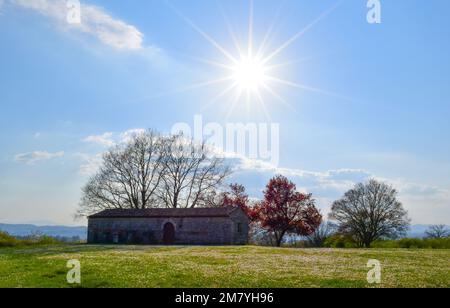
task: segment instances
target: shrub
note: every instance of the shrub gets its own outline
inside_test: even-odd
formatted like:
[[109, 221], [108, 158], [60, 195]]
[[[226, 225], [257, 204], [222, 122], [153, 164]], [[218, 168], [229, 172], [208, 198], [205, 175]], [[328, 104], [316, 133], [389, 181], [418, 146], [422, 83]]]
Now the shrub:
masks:
[[386, 249], [400, 248], [399, 241], [393, 240], [378, 240], [371, 244], [372, 249], [373, 248], [388, 248]]
[[438, 239], [425, 239], [407, 238], [397, 240], [380, 240], [373, 243], [372, 248], [394, 248], [415, 249], [450, 249], [450, 238]]
[[315, 231], [314, 233], [309, 236], [305, 237], [307, 238], [307, 244], [306, 242], [307, 247], [314, 247], [318, 248], [326, 246], [325, 245], [326, 240], [332, 236], [336, 232], [337, 226], [334, 224], [330, 222], [323, 222]]
[[61, 242], [52, 237], [47, 236], [43, 236], [35, 237], [35, 236], [25, 239], [18, 239], [4, 232], [0, 232], [0, 248], [5, 247], [31, 246], [34, 245], [55, 245], [60, 243]]
[[59, 241], [56, 239], [52, 237], [48, 236], [43, 236], [39, 238], [35, 241], [35, 244], [40, 245], [54, 245], [59, 244]]
[[20, 241], [15, 238], [7, 233], [3, 232], [0, 232], [0, 247], [13, 247], [18, 245]]
[[326, 247], [333, 248], [356, 248], [357, 244], [350, 236], [344, 235], [334, 234], [336, 235], [331, 236], [325, 240], [324, 246]]

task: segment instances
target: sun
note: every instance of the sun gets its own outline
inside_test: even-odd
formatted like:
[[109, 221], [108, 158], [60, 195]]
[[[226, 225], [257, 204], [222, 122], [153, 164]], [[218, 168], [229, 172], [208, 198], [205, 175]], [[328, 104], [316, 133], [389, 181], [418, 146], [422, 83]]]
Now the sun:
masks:
[[246, 57], [242, 57], [233, 67], [232, 72], [233, 70], [232, 78], [237, 86], [242, 91], [259, 91], [266, 83], [268, 81], [267, 68], [262, 59], [256, 57], [248, 56]]
[[258, 45], [254, 43], [254, 5], [253, 0], [249, 0], [250, 8], [248, 35], [248, 41], [245, 47], [237, 38], [242, 36], [235, 33], [228, 20], [224, 14], [225, 20], [235, 46], [235, 50], [224, 47], [187, 17], [169, 3], [170, 7], [209, 43], [218, 50], [224, 58], [218, 61], [213, 61], [201, 58], [197, 60], [223, 70], [220, 78], [191, 85], [182, 90], [190, 90], [218, 84], [229, 83], [220, 93], [206, 104], [205, 108], [212, 106], [225, 96], [228, 101], [228, 112], [226, 119], [231, 115], [234, 109], [244, 101], [248, 107], [257, 106], [263, 111], [266, 117], [270, 120], [270, 113], [266, 107], [265, 96], [268, 95], [273, 99], [291, 108], [293, 107], [275, 90], [276, 85], [286, 86], [303, 91], [311, 91], [329, 95], [336, 95], [328, 91], [287, 80], [279, 77], [281, 67], [290, 66], [300, 61], [296, 60], [280, 62], [278, 58], [282, 52], [290, 46], [323, 19], [340, 6], [341, 0], [330, 8], [283, 43], [274, 47], [270, 45], [271, 35], [278, 16], [276, 16], [264, 38]]

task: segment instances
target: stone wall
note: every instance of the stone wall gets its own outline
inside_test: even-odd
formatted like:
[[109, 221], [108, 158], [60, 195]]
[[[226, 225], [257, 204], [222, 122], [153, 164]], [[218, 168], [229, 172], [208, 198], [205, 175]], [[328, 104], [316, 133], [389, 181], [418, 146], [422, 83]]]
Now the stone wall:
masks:
[[235, 211], [230, 214], [230, 219], [233, 223], [233, 230], [232, 234], [233, 238], [233, 244], [240, 245], [245, 245], [248, 243], [249, 231], [249, 220], [247, 216], [245, 215], [243, 211], [239, 210]]
[[173, 244], [178, 245], [232, 245], [236, 244], [241, 245], [247, 243], [248, 235], [248, 218], [240, 211], [234, 211], [232, 217], [206, 217], [164, 218], [90, 218], [88, 228], [88, 242], [94, 244], [136, 244], [159, 245], [163, 244], [164, 229], [165, 223], [170, 223], [174, 226], [175, 232], [175, 238]]

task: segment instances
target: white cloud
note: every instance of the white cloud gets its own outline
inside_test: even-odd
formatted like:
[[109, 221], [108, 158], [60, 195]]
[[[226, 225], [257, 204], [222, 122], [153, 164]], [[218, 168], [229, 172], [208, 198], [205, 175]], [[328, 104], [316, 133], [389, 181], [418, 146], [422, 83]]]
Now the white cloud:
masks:
[[103, 146], [111, 147], [111, 146], [115, 145], [115, 141], [111, 138], [113, 138], [113, 134], [112, 132], [108, 132], [101, 135], [92, 135], [87, 137], [83, 140], [84, 142], [97, 144]]
[[143, 129], [130, 129], [120, 134], [118, 140], [119, 143], [126, 143], [130, 141], [131, 141], [132, 137], [138, 134], [144, 133], [147, 130]]
[[94, 154], [76, 153], [75, 156], [78, 159], [82, 161], [82, 163], [79, 168], [79, 174], [84, 176], [88, 176], [92, 175], [96, 173], [100, 167], [102, 163], [102, 153]]
[[76, 24], [67, 22], [67, 18], [69, 11], [67, 5], [67, 1], [59, 0], [9, 0], [12, 4], [23, 8], [32, 10], [55, 21], [61, 28], [71, 31], [76, 31], [88, 34], [98, 39], [103, 43], [116, 49], [131, 50], [138, 50], [143, 48], [143, 35], [136, 27], [116, 18], [112, 17], [101, 8], [95, 6], [81, 3], [81, 23]]
[[143, 133], [147, 130], [144, 129], [131, 129], [124, 132], [120, 133], [107, 132], [100, 135], [92, 135], [87, 137], [82, 140], [84, 142], [91, 143], [103, 146], [110, 147], [121, 143], [125, 143], [129, 142], [134, 135]]
[[424, 184], [410, 182], [404, 179], [393, 179], [377, 178], [393, 185], [399, 192], [399, 198], [405, 206], [408, 211], [410, 216], [414, 222], [425, 224], [450, 224], [450, 189]]
[[59, 158], [63, 157], [65, 153], [63, 151], [54, 153], [52, 153], [44, 151], [37, 151], [33, 152], [20, 154], [15, 155], [15, 161], [17, 162], [29, 164], [33, 164], [37, 162], [42, 161], [50, 160], [55, 158]]
[[[323, 189], [331, 189], [339, 191], [350, 189], [354, 184], [371, 178], [372, 176], [369, 172], [361, 169], [344, 169], [330, 170], [322, 172], [304, 170], [300, 169], [284, 168], [276, 166], [267, 161], [255, 159], [251, 159], [243, 156], [236, 156], [238, 164], [236, 170], [237, 172], [253, 171], [261, 173], [280, 174], [289, 177], [301, 179], [310, 183], [310, 184], [314, 183], [314, 187], [319, 187]], [[224, 154], [224, 157], [232, 157], [228, 154]]]
[[[131, 129], [124, 132], [120, 133], [107, 132], [100, 135], [92, 135], [87, 137], [82, 140], [84, 142], [90, 143], [98, 145], [105, 147], [111, 147], [122, 143], [126, 143], [130, 141], [132, 136], [140, 133], [145, 132], [145, 129]], [[74, 155], [76, 159], [80, 160], [82, 162], [79, 168], [79, 174], [85, 176], [89, 176], [95, 174], [102, 165], [103, 152], [91, 154], [81, 153], [77, 153]]]

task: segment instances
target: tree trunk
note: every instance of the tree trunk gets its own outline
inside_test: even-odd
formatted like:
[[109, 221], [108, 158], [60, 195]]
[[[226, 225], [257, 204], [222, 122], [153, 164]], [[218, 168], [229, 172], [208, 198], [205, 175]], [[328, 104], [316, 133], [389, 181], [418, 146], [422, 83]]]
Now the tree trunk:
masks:
[[278, 237], [276, 234], [276, 241], [277, 243], [276, 242], [277, 247], [281, 247], [283, 238], [286, 232], [287, 231], [282, 231], [279, 235]]

